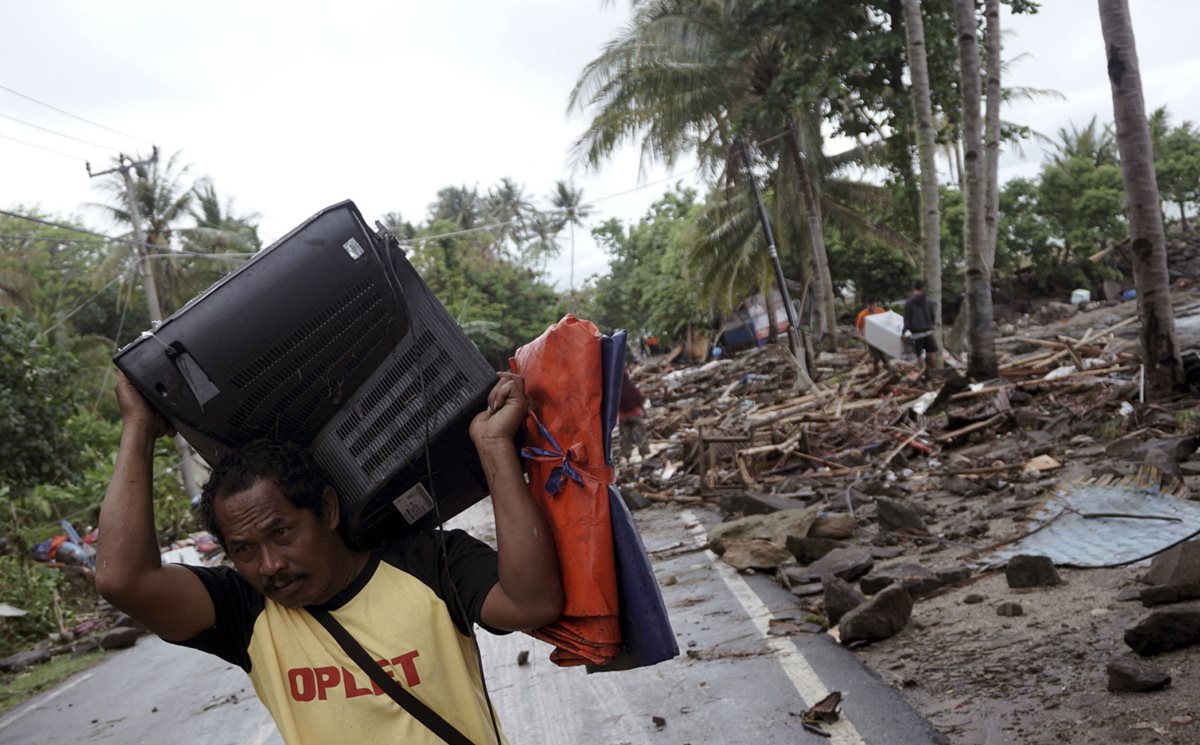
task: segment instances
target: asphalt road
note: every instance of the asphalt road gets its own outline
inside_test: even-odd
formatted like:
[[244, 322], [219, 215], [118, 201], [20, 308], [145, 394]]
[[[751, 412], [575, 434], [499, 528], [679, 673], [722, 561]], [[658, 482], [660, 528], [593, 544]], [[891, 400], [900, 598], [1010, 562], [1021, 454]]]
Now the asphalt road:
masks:
[[[712, 514], [657, 507], [636, 514], [647, 548], [651, 552], [681, 649], [680, 658], [639, 670], [588, 675], [581, 669], [559, 669], [548, 661], [549, 647], [523, 634], [480, 637], [489, 689], [503, 727], [513, 745], [591, 743], [618, 745], [675, 745], [711, 743], [808, 743], [922, 745], [941, 741], [926, 722], [892, 690], [825, 634], [795, 633], [801, 617], [790, 594], [766, 576], [741, 576], [703, 549], [704, 526], [718, 519]], [[146, 637], [132, 648], [0, 717], [0, 743], [124, 743], [208, 745], [274, 745], [282, 741], [242, 672], [213, 657]], [[832, 690], [843, 693], [842, 721], [828, 726], [829, 740], [804, 731], [798, 715]], [[486, 539], [491, 534], [486, 509], [475, 509], [454, 521]], [[529, 651], [529, 665], [517, 665], [520, 652]]]

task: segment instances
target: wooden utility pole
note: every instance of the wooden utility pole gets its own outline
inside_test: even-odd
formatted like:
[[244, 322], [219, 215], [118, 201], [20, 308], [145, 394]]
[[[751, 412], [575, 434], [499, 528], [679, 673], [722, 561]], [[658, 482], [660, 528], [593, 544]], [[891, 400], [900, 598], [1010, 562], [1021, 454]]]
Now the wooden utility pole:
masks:
[[[124, 180], [131, 224], [140, 260], [145, 294], [150, 320], [154, 326], [163, 320], [154, 270], [150, 260], [153, 255], [150, 251], [151, 247], [146, 240], [142, 226], [135, 182], [132, 173], [135, 168], [157, 162], [158, 150], [154, 147], [150, 158], [143, 161], [135, 161], [122, 153], [118, 158], [119, 166], [103, 171], [93, 172], [89, 163], [85, 163], [89, 176], [93, 178], [119, 172]], [[199, 487], [191, 448], [182, 435], [176, 434], [174, 438], [181, 460], [181, 469], [186, 496], [190, 500], [198, 493]]]

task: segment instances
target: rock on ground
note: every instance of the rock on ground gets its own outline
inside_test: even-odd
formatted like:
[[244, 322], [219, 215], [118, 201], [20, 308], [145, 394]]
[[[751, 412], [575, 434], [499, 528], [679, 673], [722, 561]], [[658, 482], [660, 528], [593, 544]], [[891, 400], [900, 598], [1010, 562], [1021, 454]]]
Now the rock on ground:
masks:
[[129, 627], [116, 627], [107, 632], [101, 639], [100, 644], [103, 649], [121, 649], [133, 646], [136, 642], [139, 634], [136, 629]]
[[1018, 555], [1010, 559], [1005, 568], [1005, 574], [1009, 587], [1014, 589], [1057, 585], [1062, 584], [1062, 579], [1058, 574], [1051, 559], [1045, 556]]
[[1164, 687], [1170, 683], [1172, 677], [1163, 670], [1144, 661], [1125, 657], [1120, 657], [1111, 661], [1107, 666], [1108, 680], [1107, 688], [1111, 692], [1136, 692], [1156, 690]]
[[826, 617], [831, 625], [835, 625], [849, 612], [866, 602], [865, 596], [849, 583], [835, 576], [828, 575], [822, 579]]
[[861, 641], [875, 641], [889, 638], [900, 632], [907, 624], [913, 610], [913, 601], [908, 592], [901, 587], [894, 586], [886, 588], [865, 604], [859, 606], [843, 616], [839, 624], [840, 641], [845, 644]]
[[1125, 632], [1124, 639], [1127, 645], [1141, 656], [1151, 656], [1200, 643], [1200, 607], [1192, 606], [1163, 609], [1155, 611]]
[[877, 517], [880, 528], [886, 531], [911, 531], [921, 533], [927, 533], [927, 528], [923, 519], [917, 511], [902, 503], [884, 498], [878, 498], [876, 502], [877, 510]]
[[874, 565], [874, 561], [868, 549], [855, 547], [835, 549], [802, 571], [811, 581], [821, 581], [825, 575], [834, 575], [848, 582], [852, 582], [871, 570]]

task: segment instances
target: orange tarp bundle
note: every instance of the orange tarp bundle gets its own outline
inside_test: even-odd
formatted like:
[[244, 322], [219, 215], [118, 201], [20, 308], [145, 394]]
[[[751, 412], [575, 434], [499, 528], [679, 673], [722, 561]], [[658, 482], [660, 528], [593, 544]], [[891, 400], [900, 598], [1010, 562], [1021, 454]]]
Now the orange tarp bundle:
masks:
[[554, 623], [529, 633], [557, 647], [550, 659], [558, 665], [605, 664], [619, 655], [621, 642], [617, 583], [607, 487], [612, 481], [612, 469], [606, 464], [601, 418], [602, 388], [600, 333], [592, 323], [567, 315], [535, 340], [519, 349], [509, 363], [512, 371], [524, 376], [532, 411], [526, 423], [526, 446], [521, 453], [528, 461], [531, 493], [547, 515], [555, 538], [565, 595], [563, 616]]

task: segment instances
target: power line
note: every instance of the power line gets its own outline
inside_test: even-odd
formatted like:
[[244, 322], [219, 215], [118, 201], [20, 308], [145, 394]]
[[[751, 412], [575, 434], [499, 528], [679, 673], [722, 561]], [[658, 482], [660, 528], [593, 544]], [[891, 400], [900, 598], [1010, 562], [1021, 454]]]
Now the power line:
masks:
[[87, 163], [87, 159], [80, 156], [68, 153], [32, 143], [13, 137], [4, 134], [0, 134], [0, 138], [6, 139], [17, 143], [76, 160]]
[[[229, 252], [217, 254], [176, 250], [172, 250], [161, 245], [117, 236], [110, 236], [90, 230], [0, 209], [0, 215], [23, 220], [63, 230], [79, 233], [109, 242], [115, 242], [140, 247], [158, 249], [163, 252], [151, 256], [188, 256], [218, 258], [237, 258], [254, 256], [257, 252]], [[41, 240], [57, 240], [68, 241], [73, 239], [56, 239], [49, 237], [40, 237]]]
[[27, 121], [11, 115], [0, 112], [0, 117], [14, 121], [25, 126], [40, 130], [61, 137], [104, 150], [117, 150], [120, 148], [114, 148], [70, 135]]
[[0, 85], [0, 89], [75, 119], [130, 139], [140, 141], [144, 143], [151, 144], [149, 140], [120, 131], [88, 119], [42, 101], [3, 85]]

